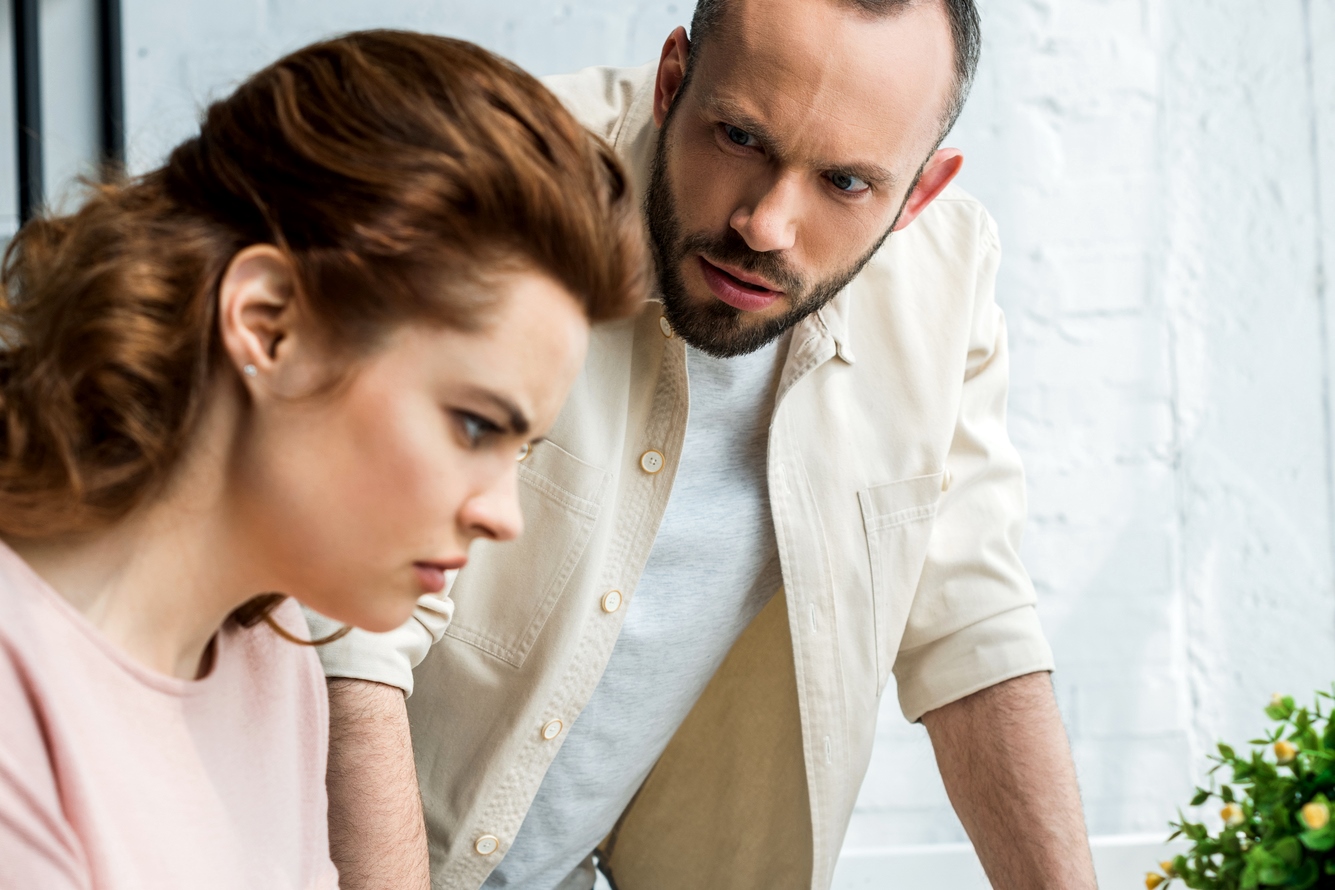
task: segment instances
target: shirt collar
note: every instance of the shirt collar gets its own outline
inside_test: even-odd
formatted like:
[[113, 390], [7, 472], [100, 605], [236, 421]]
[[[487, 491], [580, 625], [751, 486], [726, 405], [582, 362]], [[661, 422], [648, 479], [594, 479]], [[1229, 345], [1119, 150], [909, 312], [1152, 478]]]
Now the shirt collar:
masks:
[[850, 317], [853, 299], [853, 283], [849, 284], [834, 298], [816, 313], [834, 342], [837, 356], [847, 364], [854, 364], [855, 358], [851, 343], [851, 332]]

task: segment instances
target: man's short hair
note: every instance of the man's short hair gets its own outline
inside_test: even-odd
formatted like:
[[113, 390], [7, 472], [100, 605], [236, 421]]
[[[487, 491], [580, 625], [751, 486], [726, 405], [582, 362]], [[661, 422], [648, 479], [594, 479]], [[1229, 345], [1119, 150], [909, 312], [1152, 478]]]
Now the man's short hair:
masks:
[[[950, 24], [954, 48], [955, 74], [953, 87], [938, 140], [943, 140], [959, 117], [973, 81], [979, 57], [981, 40], [979, 16], [974, 0], [835, 0], [873, 16], [886, 17], [895, 15], [923, 2], [940, 2], [945, 8]], [[729, 0], [698, 0], [690, 26], [691, 56], [695, 56], [698, 50], [717, 29], [723, 18]]]

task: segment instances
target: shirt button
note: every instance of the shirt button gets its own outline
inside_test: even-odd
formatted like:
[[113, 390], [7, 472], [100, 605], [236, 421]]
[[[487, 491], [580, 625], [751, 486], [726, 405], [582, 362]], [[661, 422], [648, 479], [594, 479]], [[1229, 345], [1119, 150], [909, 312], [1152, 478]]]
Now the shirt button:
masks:
[[604, 611], [610, 614], [616, 612], [622, 603], [622, 593], [618, 590], [611, 590], [604, 595], [601, 601], [601, 606]]
[[660, 328], [663, 334], [667, 338], [671, 338], [673, 335], [673, 331], [669, 323], [666, 318], [661, 316], [660, 319]]
[[640, 460], [640, 464], [643, 470], [650, 474], [656, 474], [663, 468], [664, 462], [664, 457], [662, 453], [656, 450], [649, 450], [644, 453]]
[[484, 856], [488, 856], [492, 854], [498, 849], [499, 843], [498, 839], [494, 836], [489, 834], [479, 837], [475, 843], [475, 849], [477, 853]]
[[953, 482], [953, 476], [950, 470], [946, 469], [943, 473], [942, 477], [941, 490], [944, 492], [949, 490]]
[[524, 443], [519, 447], [517, 454], [517, 460], [522, 461], [526, 459], [531, 450], [531, 445], [528, 443]]
[[552, 720], [545, 725], [542, 730], [542, 736], [544, 740], [550, 741], [556, 738], [561, 732], [563, 728], [563, 723], [559, 720]]

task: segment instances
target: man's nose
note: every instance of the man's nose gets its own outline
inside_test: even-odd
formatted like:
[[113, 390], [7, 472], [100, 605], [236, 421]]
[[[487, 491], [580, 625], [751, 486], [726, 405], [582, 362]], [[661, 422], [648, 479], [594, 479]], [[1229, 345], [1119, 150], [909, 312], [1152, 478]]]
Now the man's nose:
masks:
[[466, 499], [459, 511], [458, 522], [469, 539], [482, 537], [497, 541], [508, 541], [516, 538], [523, 532], [523, 519], [518, 497], [517, 472], [512, 468], [502, 474], [488, 487], [475, 493]]
[[767, 188], [751, 204], [737, 207], [730, 219], [730, 224], [743, 238], [752, 250], [758, 252], [780, 251], [792, 248], [795, 244], [801, 201], [801, 182], [796, 174], [781, 174], [769, 183]]

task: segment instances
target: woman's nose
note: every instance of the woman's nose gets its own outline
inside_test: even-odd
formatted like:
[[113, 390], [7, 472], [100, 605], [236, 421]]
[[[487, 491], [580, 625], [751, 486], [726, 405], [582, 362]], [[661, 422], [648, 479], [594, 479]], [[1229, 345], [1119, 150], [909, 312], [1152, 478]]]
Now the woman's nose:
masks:
[[459, 517], [460, 525], [470, 538], [483, 537], [497, 541], [508, 541], [516, 538], [523, 532], [523, 519], [518, 498], [517, 472], [511, 469], [500, 475], [491, 486], [470, 496], [461, 507]]

